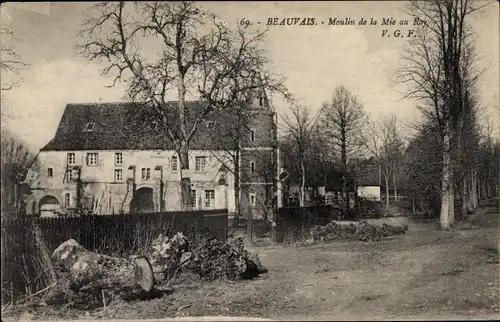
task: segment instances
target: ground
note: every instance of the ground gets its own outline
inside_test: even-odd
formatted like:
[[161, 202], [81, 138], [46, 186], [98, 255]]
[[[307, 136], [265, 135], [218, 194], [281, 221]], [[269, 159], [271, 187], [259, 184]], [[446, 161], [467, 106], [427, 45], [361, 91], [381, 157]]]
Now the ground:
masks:
[[499, 314], [498, 227], [500, 215], [496, 204], [484, 204], [472, 215], [449, 231], [438, 230], [435, 223], [410, 220], [408, 233], [378, 242], [338, 242], [308, 246], [278, 246], [252, 247], [251, 251], [258, 253], [262, 261], [269, 269], [269, 274], [252, 281], [202, 283], [190, 281], [175, 289], [173, 293], [151, 301], [115, 302], [106, 308], [87, 313], [66, 309], [57, 312], [48, 308], [34, 309], [23, 317], [64, 319], [71, 318], [125, 318], [129, 319], [183, 316], [249, 316], [285, 320], [318, 320], [441, 319], [499, 319]]

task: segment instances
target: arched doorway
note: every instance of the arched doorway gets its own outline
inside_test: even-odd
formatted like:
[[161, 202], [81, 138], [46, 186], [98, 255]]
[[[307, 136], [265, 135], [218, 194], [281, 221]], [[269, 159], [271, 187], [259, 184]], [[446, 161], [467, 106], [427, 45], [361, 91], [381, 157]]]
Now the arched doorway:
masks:
[[54, 196], [48, 195], [42, 198], [39, 202], [39, 212], [41, 217], [52, 217], [57, 216], [57, 214], [60, 210], [60, 205], [58, 201]]
[[136, 191], [134, 196], [131, 201], [130, 206], [130, 211], [134, 213], [145, 213], [154, 212], [153, 189], [148, 187], [142, 187]]

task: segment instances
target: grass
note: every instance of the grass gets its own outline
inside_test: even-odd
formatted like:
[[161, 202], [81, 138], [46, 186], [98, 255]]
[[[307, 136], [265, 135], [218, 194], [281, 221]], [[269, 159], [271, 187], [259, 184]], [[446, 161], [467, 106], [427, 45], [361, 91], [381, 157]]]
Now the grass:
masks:
[[[174, 293], [147, 301], [114, 301], [104, 309], [99, 309], [88, 312], [50, 307], [30, 308], [32, 317], [66, 320], [77, 318], [118, 318], [137, 319], [185, 316], [245, 316], [301, 320], [321, 319], [326, 320], [435, 319], [499, 318], [500, 288], [498, 269], [498, 224], [499, 214], [491, 206], [482, 208], [450, 231], [434, 230], [434, 223], [410, 221], [408, 233], [376, 242], [339, 242], [307, 246], [287, 245], [254, 246], [250, 250], [259, 254], [262, 261], [269, 269], [270, 273], [251, 281], [220, 281], [205, 283], [192, 276], [183, 275], [173, 282]], [[11, 308], [10, 318], [20, 317], [20, 313]], [[496, 261], [491, 261], [492, 255]]]

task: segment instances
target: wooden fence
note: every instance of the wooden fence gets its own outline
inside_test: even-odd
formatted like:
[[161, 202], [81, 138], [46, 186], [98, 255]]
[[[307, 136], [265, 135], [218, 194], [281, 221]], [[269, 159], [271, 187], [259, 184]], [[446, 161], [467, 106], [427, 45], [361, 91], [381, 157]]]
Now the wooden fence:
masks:
[[98, 215], [73, 217], [41, 218], [19, 217], [7, 220], [2, 220], [2, 298], [5, 299], [4, 295], [5, 287], [17, 289], [16, 293], [23, 292], [26, 285], [25, 281], [36, 277], [35, 273], [41, 264], [32, 262], [40, 259], [40, 249], [35, 240], [34, 227], [38, 227], [43, 241], [49, 252], [53, 252], [61, 243], [71, 238], [75, 240], [88, 250], [95, 251], [105, 254], [124, 257], [133, 254], [140, 254], [148, 250], [153, 239], [161, 233], [170, 236], [176, 232], [182, 232], [193, 240], [201, 230], [207, 229], [224, 242], [227, 238], [227, 208], [217, 210], [206, 210], [186, 212], [170, 212], [142, 214], [109, 215], [103, 216]]

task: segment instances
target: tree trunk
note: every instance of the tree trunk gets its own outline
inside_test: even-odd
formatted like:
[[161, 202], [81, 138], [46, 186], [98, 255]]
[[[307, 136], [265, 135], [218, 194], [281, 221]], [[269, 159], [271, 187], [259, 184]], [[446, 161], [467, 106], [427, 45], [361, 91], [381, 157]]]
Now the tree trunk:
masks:
[[450, 199], [450, 188], [451, 184], [450, 171], [450, 125], [448, 119], [445, 123], [445, 128], [443, 138], [443, 152], [442, 150], [443, 166], [441, 176], [441, 198], [440, 221], [440, 225], [442, 229], [448, 230], [450, 227], [449, 221]]
[[300, 161], [301, 171], [301, 182], [300, 191], [299, 204], [302, 208], [304, 206], [305, 202], [305, 175], [306, 177], [304, 162], [304, 161], [302, 157]]
[[471, 172], [468, 176], [467, 185], [468, 193], [467, 191], [467, 196], [468, 210], [471, 211], [474, 209], [473, 200], [473, 189], [472, 187], [473, 183], [472, 176], [473, 178], [473, 173]]
[[467, 180], [468, 175], [465, 175], [462, 180], [461, 185], [462, 189], [461, 206], [461, 210], [460, 215], [461, 213], [461, 219], [465, 218], [468, 212], [468, 193], [467, 189], [468, 185]]
[[394, 193], [395, 201], [397, 201], [398, 197], [397, 192], [396, 177], [396, 175], [394, 172], [393, 177]]
[[240, 153], [239, 146], [235, 152], [234, 165], [234, 188], [235, 208], [235, 212], [233, 220], [232, 227], [234, 228], [238, 227], [239, 221], [241, 215], [240, 202], [240, 188], [241, 190], [240, 183]]
[[191, 210], [192, 206], [191, 205], [191, 185], [190, 178], [185, 176], [185, 170], [189, 170], [189, 160], [188, 147], [186, 143], [183, 143], [178, 153], [180, 162], [180, 166], [181, 188], [181, 196], [182, 210], [185, 211]]
[[473, 173], [472, 180], [472, 197], [473, 209], [476, 209], [478, 206], [478, 195], [477, 190], [478, 192], [478, 187], [477, 172], [474, 171]]
[[454, 225], [455, 217], [455, 186], [453, 178], [454, 173], [453, 170], [450, 170], [450, 196], [449, 203], [450, 201], [449, 212], [449, 225], [452, 226]]
[[386, 175], [385, 177], [386, 193], [386, 206], [389, 206], [390, 203], [389, 198], [390, 200], [389, 187], [389, 176]]
[[344, 128], [342, 131], [341, 154], [342, 169], [343, 167], [342, 186], [343, 206], [344, 214], [348, 215], [349, 209], [349, 202], [347, 184], [347, 154], [346, 137], [344, 132]]

